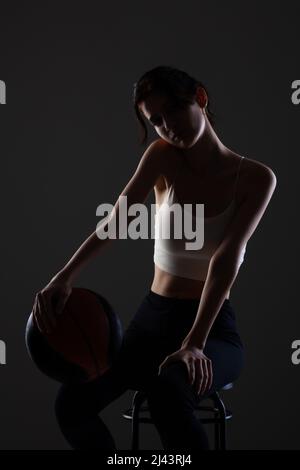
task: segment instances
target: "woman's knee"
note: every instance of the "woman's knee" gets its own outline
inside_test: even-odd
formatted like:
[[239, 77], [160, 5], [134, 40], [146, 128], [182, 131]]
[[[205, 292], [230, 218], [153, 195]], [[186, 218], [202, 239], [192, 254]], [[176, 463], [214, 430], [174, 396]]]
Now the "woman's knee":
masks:
[[182, 407], [192, 410], [193, 408], [193, 401], [191, 398], [191, 388], [188, 382], [188, 378], [186, 368], [183, 362], [170, 363], [166, 368], [162, 368], [161, 374], [156, 376], [152, 381], [147, 391], [147, 397], [150, 411], [154, 409], [158, 409], [163, 411], [172, 410]]
[[78, 419], [80, 415], [84, 415], [84, 401], [79, 399], [76, 393], [66, 386], [62, 386], [59, 390], [55, 402], [55, 411], [56, 417], [59, 423], [70, 424], [75, 423]]
[[96, 415], [126, 391], [128, 387], [127, 382], [124, 378], [123, 373], [114, 367], [107, 371], [101, 376], [91, 382], [73, 385], [62, 385], [58, 392], [55, 403], [55, 412], [58, 420], [63, 422], [74, 423]]

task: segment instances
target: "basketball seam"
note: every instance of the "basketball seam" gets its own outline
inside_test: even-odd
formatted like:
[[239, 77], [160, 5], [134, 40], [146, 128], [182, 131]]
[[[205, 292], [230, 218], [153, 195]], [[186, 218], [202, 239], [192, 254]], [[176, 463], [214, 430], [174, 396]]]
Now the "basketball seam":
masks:
[[76, 326], [77, 326], [90, 352], [92, 358], [94, 362], [95, 368], [98, 373], [100, 373], [100, 369], [101, 369], [100, 365], [97, 359], [97, 356], [92, 346], [89, 341], [87, 336], [83, 330], [80, 326], [78, 322], [75, 319], [73, 315], [71, 318]]

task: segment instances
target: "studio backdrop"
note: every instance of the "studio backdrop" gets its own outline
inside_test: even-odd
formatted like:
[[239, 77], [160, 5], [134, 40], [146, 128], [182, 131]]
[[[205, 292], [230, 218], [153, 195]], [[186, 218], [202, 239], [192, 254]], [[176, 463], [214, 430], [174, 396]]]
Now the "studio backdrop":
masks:
[[[227, 449], [256, 450], [300, 449], [299, 428], [300, 321], [299, 316], [299, 233], [298, 214], [300, 158], [299, 132], [300, 112], [299, 27], [300, 7], [297, 1], [257, 2], [175, 1], [155, 2], [31, 2], [2, 4], [0, 10], [0, 123], [2, 248], [0, 338], [0, 449], [5, 450], [56, 450], [71, 449], [57, 425], [54, 405], [59, 383], [41, 371], [29, 355], [25, 340], [25, 330], [37, 294], [68, 261], [101, 220], [96, 209], [103, 203], [114, 204], [135, 171], [147, 147], [158, 138], [153, 127], [148, 127], [148, 142], [140, 144], [140, 129], [133, 107], [133, 85], [144, 73], [157, 66], [171, 66], [185, 71], [205, 84], [209, 92], [217, 135], [228, 148], [271, 169], [276, 176], [277, 185], [263, 218], [248, 244], [244, 260], [232, 289], [230, 299], [236, 314], [238, 327], [245, 347], [245, 368], [233, 388], [221, 393], [233, 415], [227, 426]], [[76, 279], [75, 287], [95, 292], [106, 298], [120, 323], [110, 326], [116, 334], [114, 346], [118, 348], [118, 334], [125, 331], [151, 285], [154, 271], [153, 256], [153, 238], [117, 240], [87, 263]], [[101, 412], [101, 417], [113, 435], [118, 449], [131, 449], [131, 426], [122, 414], [131, 406], [133, 390], [127, 390]], [[155, 426], [141, 426], [141, 448], [162, 449], [162, 444]], [[108, 327], [108, 319], [102, 310], [101, 331]], [[149, 208], [155, 199], [153, 190], [145, 202]], [[91, 310], [99, 308], [86, 293]], [[106, 367], [113, 356], [106, 356]], [[89, 370], [90, 377], [100, 371]], [[78, 352], [79, 338], [74, 348]]]

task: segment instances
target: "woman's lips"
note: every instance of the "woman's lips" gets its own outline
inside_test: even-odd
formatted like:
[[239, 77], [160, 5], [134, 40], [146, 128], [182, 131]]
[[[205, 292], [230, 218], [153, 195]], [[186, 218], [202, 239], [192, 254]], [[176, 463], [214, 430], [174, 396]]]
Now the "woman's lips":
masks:
[[185, 134], [175, 134], [172, 140], [176, 142], [179, 141], [183, 140], [185, 138]]

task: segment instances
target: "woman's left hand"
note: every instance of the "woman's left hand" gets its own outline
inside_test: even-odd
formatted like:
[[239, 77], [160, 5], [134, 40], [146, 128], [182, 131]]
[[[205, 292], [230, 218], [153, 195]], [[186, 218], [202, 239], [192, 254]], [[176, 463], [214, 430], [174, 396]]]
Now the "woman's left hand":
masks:
[[212, 365], [211, 360], [204, 354], [202, 349], [194, 346], [184, 346], [170, 355], [160, 364], [159, 369], [158, 376], [161, 372], [161, 369], [171, 362], [182, 361], [186, 364], [191, 385], [194, 384], [198, 394], [203, 394], [211, 388], [213, 376]]

